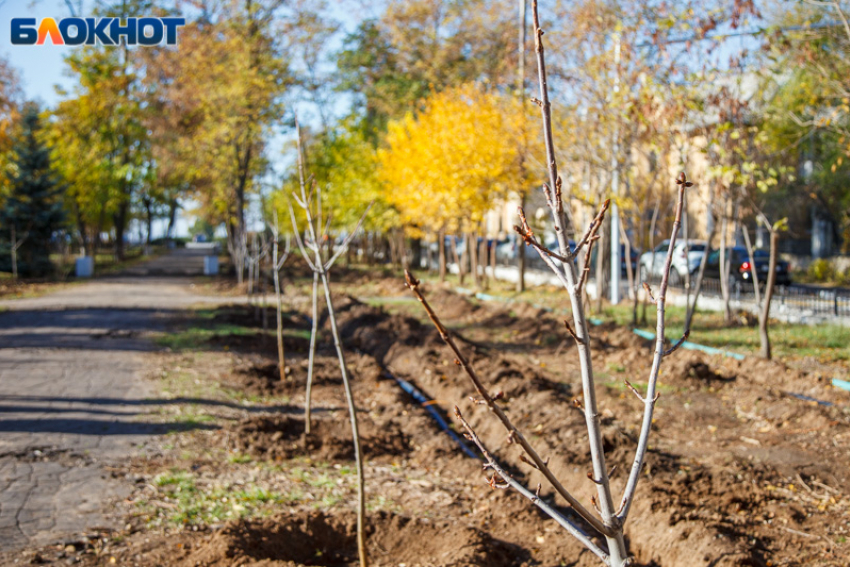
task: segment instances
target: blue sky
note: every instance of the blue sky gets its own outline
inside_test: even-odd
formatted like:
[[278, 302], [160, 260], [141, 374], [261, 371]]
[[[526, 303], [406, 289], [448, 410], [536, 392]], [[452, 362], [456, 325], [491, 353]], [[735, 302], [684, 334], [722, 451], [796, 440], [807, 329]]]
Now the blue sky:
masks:
[[59, 84], [69, 90], [75, 82], [63, 75], [64, 64], [63, 57], [72, 51], [75, 47], [46, 45], [38, 46], [12, 46], [10, 40], [10, 22], [13, 17], [34, 17], [40, 19], [46, 17], [60, 18], [69, 16], [67, 8], [62, 0], [41, 0], [34, 4], [24, 0], [5, 1], [0, 10], [0, 52], [15, 68], [19, 74], [26, 97], [40, 102], [48, 106], [53, 106], [59, 99], [53, 86]]

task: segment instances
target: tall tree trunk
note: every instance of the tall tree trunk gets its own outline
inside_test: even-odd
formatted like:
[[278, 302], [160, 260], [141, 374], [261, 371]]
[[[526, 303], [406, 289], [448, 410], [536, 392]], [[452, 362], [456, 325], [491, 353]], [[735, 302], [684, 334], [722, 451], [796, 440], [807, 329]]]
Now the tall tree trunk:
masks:
[[238, 252], [239, 257], [234, 259], [238, 284], [242, 284], [244, 279], [245, 262], [247, 249], [247, 237], [244, 214], [245, 198], [245, 192], [244, 187], [240, 185], [235, 189], [235, 212], [236, 222], [233, 236]]
[[16, 228], [14, 222], [11, 225], [11, 255], [12, 269], [13, 279], [16, 280], [18, 279], [18, 271], [17, 256], [18, 244], [16, 236]]
[[460, 286], [464, 284], [465, 272], [465, 260], [466, 248], [463, 253], [459, 257], [457, 249], [457, 238], [454, 236], [452, 236], [451, 246], [455, 262], [458, 267], [458, 274]]
[[150, 246], [152, 242], [152, 227], [154, 214], [153, 209], [153, 205], [151, 199], [144, 199], [144, 204], [146, 216], [146, 237], [145, 241], [148, 246]]
[[497, 242], [496, 238], [493, 238], [490, 243], [489, 252], [489, 261], [491, 270], [490, 274], [493, 280], [495, 286], [496, 278], [496, 269], [497, 261], [496, 254]]
[[443, 283], [446, 281], [446, 265], [445, 232], [443, 229], [438, 232], [438, 236], [439, 244], [438, 242], [439, 258], [438, 260], [439, 264], [439, 274], [440, 282]]
[[[523, 110], [522, 127], [522, 140], [523, 146], [520, 152], [520, 173], [525, 174], [525, 148], [526, 136], [524, 116], [524, 108], [526, 99], [525, 88], [525, 62], [527, 19], [527, 0], [519, 0], [517, 56], [518, 60], [517, 77], [517, 92], [520, 104]], [[515, 290], [520, 293], [525, 291], [525, 278], [526, 264], [525, 243], [517, 237], [517, 265], [518, 277]], [[526, 202], [525, 187], [520, 187], [520, 206], [524, 209]]]
[[128, 207], [130, 206], [125, 202], [120, 204], [117, 211], [113, 216], [113, 220], [115, 229], [115, 244], [114, 242], [115, 256], [117, 261], [121, 261], [125, 259], [124, 238], [126, 230]]
[[176, 198], [169, 201], [169, 205], [168, 222], [166, 232], [166, 239], [170, 241], [173, 237], [173, 233], [176, 222], [176, 217], [177, 211], [179, 204]]
[[412, 238], [411, 241], [411, 263], [414, 268], [418, 270], [421, 266], [422, 256], [422, 238]]
[[485, 290], [489, 287], [487, 271], [487, 265], [488, 261], [487, 252], [487, 239], [482, 237], [480, 242], [478, 245], [477, 262], [480, 269], [481, 275], [480, 275], [482, 284]]
[[85, 222], [78, 205], [74, 202], [74, 209], [80, 241], [84, 255], [89, 257], [91, 254], [91, 248], [88, 235], [88, 228]]
[[474, 284], [479, 290], [481, 287], [481, 280], [478, 268], [478, 243], [477, 232], [472, 231], [467, 233], [467, 248], [469, 253], [470, 267], [470, 271], [472, 275]]

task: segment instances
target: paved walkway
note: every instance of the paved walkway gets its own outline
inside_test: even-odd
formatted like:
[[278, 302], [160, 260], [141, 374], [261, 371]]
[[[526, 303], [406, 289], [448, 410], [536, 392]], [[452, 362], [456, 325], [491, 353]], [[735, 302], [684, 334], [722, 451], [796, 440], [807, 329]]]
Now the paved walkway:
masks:
[[[112, 478], [105, 467], [142, 451], [147, 442], [175, 427], [157, 423], [156, 407], [164, 402], [143, 378], [149, 353], [155, 348], [146, 335], [160, 330], [183, 309], [197, 303], [231, 301], [193, 294], [191, 280], [184, 276], [200, 270], [202, 259], [188, 250], [179, 250], [142, 265], [123, 276], [69, 286], [59, 292], [37, 298], [0, 301], [0, 383], [0, 551], [53, 542], [99, 527], [118, 527], [121, 519], [109, 513], [111, 503], [130, 494], [129, 481]], [[172, 272], [183, 277], [167, 277]]]

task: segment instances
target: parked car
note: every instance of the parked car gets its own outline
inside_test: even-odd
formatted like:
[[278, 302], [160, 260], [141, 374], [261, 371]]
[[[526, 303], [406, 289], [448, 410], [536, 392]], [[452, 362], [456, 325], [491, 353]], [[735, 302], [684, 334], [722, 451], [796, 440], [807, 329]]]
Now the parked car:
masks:
[[[688, 240], [686, 253], [685, 241], [677, 240], [674, 250], [669, 283], [674, 286], [679, 285], [686, 277], [688, 273], [695, 274], [706, 251], [706, 241]], [[653, 250], [645, 253], [640, 257], [639, 280], [647, 282], [655, 278], [660, 279], [664, 268], [670, 241], [665, 240]]]
[[[497, 261], [504, 264], [515, 264], [517, 256], [517, 241], [522, 240], [518, 238], [513, 238], [498, 244], [496, 249]], [[527, 266], [543, 269], [548, 269], [545, 264], [540, 258], [538, 251], [531, 245], [525, 243], [525, 253]], [[547, 248], [555, 253], [559, 253], [559, 247], [557, 241], [552, 240], [546, 244]], [[576, 243], [570, 239], [569, 244], [571, 251], [575, 250]]]
[[[739, 286], [745, 284], [752, 285], [753, 279], [749, 255], [746, 247], [731, 247], [726, 249], [730, 263], [730, 284]], [[769, 267], [769, 252], [758, 248], [754, 253], [755, 269], [758, 276], [760, 286], [764, 286], [767, 280]], [[720, 280], [720, 250], [713, 250], [709, 255], [706, 266], [705, 277]], [[777, 260], [775, 285], [790, 285], [791, 281], [788, 261]]]
[[[627, 270], [625, 244], [620, 244], [620, 260], [621, 276], [626, 278], [628, 273]], [[632, 272], [636, 278], [638, 274], [638, 263], [640, 256], [640, 252], [632, 246], [631, 251], [631, 264]], [[590, 265], [591, 273], [595, 275], [596, 260], [599, 246], [594, 246], [591, 255]]]

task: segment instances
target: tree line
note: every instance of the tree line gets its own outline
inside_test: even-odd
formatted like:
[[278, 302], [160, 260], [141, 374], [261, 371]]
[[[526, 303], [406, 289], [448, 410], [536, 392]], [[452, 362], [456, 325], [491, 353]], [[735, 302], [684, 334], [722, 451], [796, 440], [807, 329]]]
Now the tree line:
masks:
[[[252, 206], [267, 220], [288, 215], [289, 197], [298, 182], [293, 163], [295, 114], [307, 114], [304, 141], [314, 182], [321, 185], [332, 228], [350, 227], [367, 203], [375, 202], [365, 226], [376, 251], [400, 263], [416, 261], [425, 241], [437, 243], [442, 264], [453, 259], [476, 278], [498, 241], [513, 233], [510, 225], [484, 222], [495, 203], [516, 202], [534, 209], [546, 168], [541, 141], [526, 132], [537, 103], [526, 68], [534, 43], [518, 0], [418, 0], [386, 3], [365, 19], [340, 18], [341, 9], [354, 13], [355, 3], [266, 0], [179, 3], [162, 0], [126, 0], [93, 6], [95, 15], [120, 16], [144, 14], [186, 17], [177, 45], [146, 48], [87, 46], [74, 50], [65, 60], [74, 85], [53, 108], [36, 109], [24, 100], [16, 73], [5, 61], [0, 68], [0, 207], [0, 248], [18, 248], [29, 259], [36, 241], [54, 239], [93, 255], [108, 246], [122, 259], [130, 222], [140, 223], [150, 241], [156, 219], [164, 219], [170, 235], [180, 208], [188, 208], [204, 225], [222, 230], [239, 277], [244, 270]], [[606, 199], [612, 198], [627, 240], [637, 249], [650, 249], [670, 229], [675, 198], [666, 181], [683, 165], [702, 164], [683, 224], [717, 226], [715, 240], [787, 218], [781, 238], [805, 237], [814, 217], [829, 219], [833, 241], [846, 248], [850, 238], [848, 173], [850, 96], [847, 11], [843, 3], [723, 2], [550, 1], [546, 3], [544, 26], [550, 46], [549, 80], [564, 195], [585, 205], [589, 215]], [[16, 210], [28, 190], [24, 146], [36, 139], [47, 151], [50, 188], [40, 199], [60, 212], [41, 230]], [[464, 245], [458, 254], [446, 236], [463, 234], [469, 244], [489, 239], [490, 246]], [[46, 264], [24, 259], [24, 270], [44, 270]], [[606, 262], [598, 261], [597, 279], [603, 280]], [[541, 219], [538, 230], [552, 231]]]

